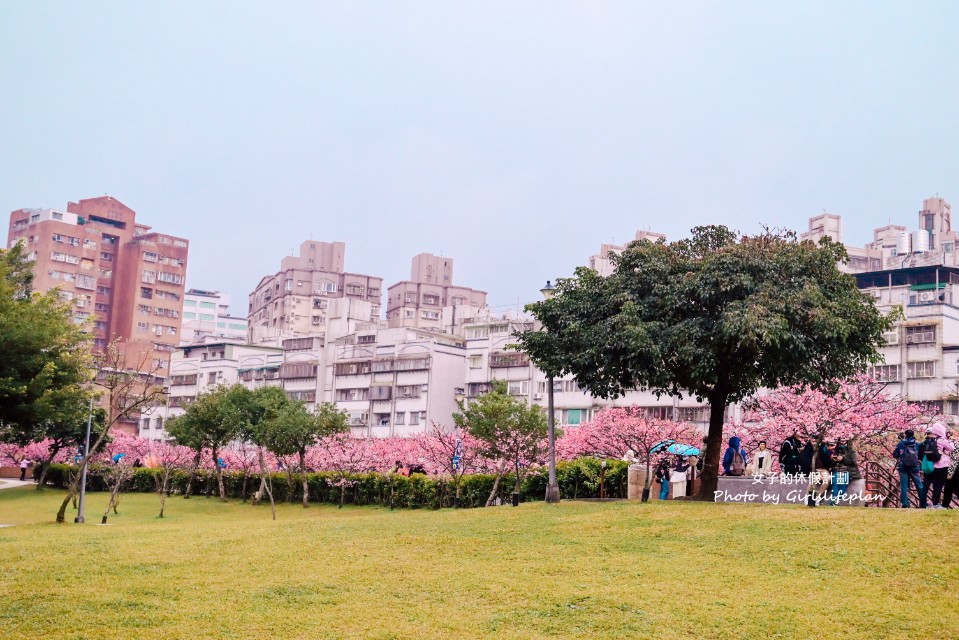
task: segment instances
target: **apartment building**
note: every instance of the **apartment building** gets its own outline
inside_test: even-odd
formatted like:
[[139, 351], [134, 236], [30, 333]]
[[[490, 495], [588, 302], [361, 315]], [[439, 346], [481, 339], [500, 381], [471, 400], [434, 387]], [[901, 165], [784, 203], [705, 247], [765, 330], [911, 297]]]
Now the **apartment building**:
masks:
[[351, 430], [354, 435], [379, 437], [402, 436], [425, 432], [433, 422], [452, 429], [452, 416], [457, 410], [456, 397], [462, 390], [466, 369], [464, 340], [455, 336], [411, 328], [376, 329], [371, 328], [337, 339], [331, 367], [333, 376], [332, 401], [348, 413]]
[[216, 341], [208, 337], [208, 341], [177, 347], [171, 355], [170, 374], [166, 380], [167, 394], [165, 403], [143, 413], [140, 417], [138, 433], [140, 437], [156, 440], [168, 440], [169, 436], [163, 427], [169, 418], [182, 414], [200, 393], [205, 393], [220, 385], [230, 386], [239, 382], [251, 388], [266, 385], [280, 385], [280, 371], [284, 358], [283, 350], [275, 347], [257, 346], [225, 341]]
[[8, 247], [23, 241], [35, 266], [35, 289], [42, 292], [58, 287], [63, 298], [71, 302], [75, 321], [82, 322], [89, 320], [95, 346], [101, 348], [111, 341], [119, 340], [127, 345], [129, 351], [154, 350], [156, 367], [166, 369], [171, 350], [178, 344], [189, 246], [187, 239], [153, 231], [150, 226], [137, 222], [134, 210], [113, 197], [103, 196], [68, 203], [66, 209], [19, 209], [11, 213], [8, 235]]
[[[549, 381], [546, 375], [532, 364], [524, 353], [508, 348], [516, 342], [515, 334], [533, 328], [533, 319], [527, 316], [507, 313], [479, 315], [465, 325], [467, 369], [464, 389], [467, 402], [489, 391], [494, 380], [506, 380], [508, 393], [530, 403], [548, 409]], [[580, 387], [571, 376], [553, 379], [554, 413], [555, 424], [565, 427], [574, 427], [590, 420], [597, 412], [606, 408], [637, 406], [643, 409], [650, 417], [683, 420], [698, 424], [704, 428], [708, 425], [708, 406], [691, 398], [657, 398], [652, 392], [633, 390], [618, 399], [605, 399], [594, 397]]]
[[230, 299], [228, 295], [217, 291], [209, 291], [197, 289], [189, 289], [184, 296], [180, 343], [182, 345], [194, 344], [208, 337], [222, 338], [244, 342], [248, 335], [248, 327], [247, 318], [234, 316], [229, 313]]
[[332, 300], [344, 299], [368, 302], [370, 310], [369, 321], [378, 321], [381, 312], [382, 278], [345, 271], [345, 242], [322, 242], [309, 240], [302, 243], [297, 256], [287, 256], [282, 259], [279, 271], [272, 275], [264, 276], [249, 297], [248, 320], [248, 341], [257, 344], [287, 337], [325, 336], [329, 305]]
[[389, 287], [387, 294], [387, 320], [389, 327], [410, 327], [457, 333], [463, 318], [470, 317], [486, 306], [487, 292], [453, 284], [453, 259], [422, 252], [412, 258], [410, 280], [398, 282]]
[[[890, 224], [874, 229], [873, 240], [861, 248], [845, 244], [849, 257], [848, 264], [840, 266], [845, 272], [858, 273], [928, 266], [959, 266], [959, 257], [956, 250], [956, 233], [951, 227], [951, 205], [944, 199], [937, 196], [923, 200], [923, 207], [918, 213], [918, 227], [911, 231], [906, 226]], [[808, 230], [800, 235], [801, 239], [817, 242], [824, 236], [842, 244], [842, 216], [830, 213], [823, 213], [809, 219]]]

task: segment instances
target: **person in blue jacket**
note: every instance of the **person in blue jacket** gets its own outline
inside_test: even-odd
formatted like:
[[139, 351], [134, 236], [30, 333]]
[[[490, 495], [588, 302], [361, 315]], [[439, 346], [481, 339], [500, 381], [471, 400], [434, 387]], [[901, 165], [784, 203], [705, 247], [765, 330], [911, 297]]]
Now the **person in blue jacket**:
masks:
[[739, 437], [734, 436], [729, 439], [727, 448], [724, 454], [722, 464], [724, 475], [739, 476], [744, 475], [748, 461], [745, 449], [741, 447], [741, 441]]

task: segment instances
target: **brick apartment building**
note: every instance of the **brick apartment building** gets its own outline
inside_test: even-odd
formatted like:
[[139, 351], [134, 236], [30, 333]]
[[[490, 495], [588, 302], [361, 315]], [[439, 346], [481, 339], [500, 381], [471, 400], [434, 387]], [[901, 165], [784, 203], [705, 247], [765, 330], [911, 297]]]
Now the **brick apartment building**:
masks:
[[63, 298], [71, 302], [73, 317], [78, 322], [90, 321], [95, 347], [102, 348], [114, 339], [125, 343], [127, 353], [153, 351], [153, 365], [165, 378], [171, 351], [178, 345], [189, 247], [186, 239], [152, 231], [150, 226], [136, 222], [136, 212], [113, 197], [103, 196], [68, 203], [66, 210], [33, 208], [18, 209], [10, 214], [7, 247], [23, 241], [29, 258], [35, 261], [34, 289], [40, 292], [58, 288]]

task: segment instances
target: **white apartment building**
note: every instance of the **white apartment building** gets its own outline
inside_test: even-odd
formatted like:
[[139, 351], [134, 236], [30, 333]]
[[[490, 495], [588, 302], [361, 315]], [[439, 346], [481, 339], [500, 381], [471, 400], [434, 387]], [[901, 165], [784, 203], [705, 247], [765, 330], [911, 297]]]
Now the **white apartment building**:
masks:
[[464, 341], [458, 337], [413, 328], [367, 329], [337, 340], [332, 370], [333, 377], [332, 402], [348, 412], [352, 434], [379, 437], [402, 436], [425, 432], [434, 422], [445, 428], [452, 429], [452, 415], [457, 411], [456, 397], [462, 390], [466, 366]]
[[284, 360], [284, 351], [278, 348], [212, 340], [209, 342], [183, 346], [175, 349], [171, 355], [170, 374], [166, 381], [168, 394], [165, 403], [142, 414], [138, 431], [140, 437], [156, 440], [169, 439], [163, 426], [169, 418], [183, 413], [188, 405], [195, 400], [198, 394], [207, 392], [220, 385], [231, 385], [241, 382], [252, 388], [258, 384], [280, 384], [280, 370]]
[[248, 325], [246, 318], [233, 316], [229, 314], [230, 299], [228, 295], [217, 291], [208, 291], [197, 289], [190, 289], [184, 295], [180, 345], [188, 345], [197, 343], [209, 337], [245, 342], [247, 337]]
[[[611, 254], [619, 254], [625, 249], [625, 245], [618, 245], [602, 243], [598, 253], [590, 256], [588, 263], [589, 267], [597, 272], [602, 276], [608, 276], [612, 274], [613, 270], [612, 262], [610, 258]], [[666, 239], [665, 234], [650, 231], [638, 230], [633, 241], [646, 240], [653, 242]]]

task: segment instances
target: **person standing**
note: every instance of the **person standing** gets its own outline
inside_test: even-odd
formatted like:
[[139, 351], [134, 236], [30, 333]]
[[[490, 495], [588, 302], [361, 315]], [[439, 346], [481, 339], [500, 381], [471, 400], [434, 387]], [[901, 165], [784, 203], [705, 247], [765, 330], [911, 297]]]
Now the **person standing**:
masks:
[[30, 465], [30, 461], [25, 458], [20, 461], [20, 480], [21, 482], [25, 481], [26, 473]]
[[[944, 487], [942, 506], [947, 509], [951, 509], [954, 495], [959, 495], [959, 473], [956, 472], [959, 467], [959, 447], [954, 447], [950, 454], [950, 462]], [[947, 431], [947, 438], [950, 438], [952, 434]]]
[[858, 469], [858, 457], [852, 445], [852, 440], [845, 442], [838, 442], [832, 454], [834, 466], [831, 472], [832, 486], [830, 504], [839, 504], [848, 500], [847, 488], [861, 478]]
[[687, 480], [687, 473], [690, 467], [687, 457], [677, 455], [675, 463], [671, 472], [669, 480], [673, 493], [673, 497], [681, 497], [686, 496]]
[[659, 496], [659, 500], [667, 500], [669, 493], [669, 487], [670, 467], [668, 458], [664, 457], [657, 466], [655, 474], [656, 482], [661, 484]]
[[919, 444], [915, 439], [913, 429], [907, 429], [904, 433], [904, 438], [897, 444], [892, 456], [897, 460], [900, 479], [900, 496], [902, 508], [909, 508], [910, 504], [909, 497], [909, 483], [912, 482], [919, 496], [919, 508], [926, 508], [926, 496], [923, 491], [923, 483], [920, 475]]
[[836, 442], [822, 442], [819, 446], [813, 459], [813, 471], [810, 475], [810, 479], [807, 500], [808, 506], [815, 507], [826, 498], [830, 488], [830, 479], [831, 471], [835, 464], [832, 459], [833, 448]]
[[741, 445], [740, 437], [734, 436], [729, 439], [728, 444], [729, 445], [724, 454], [722, 464], [724, 475], [733, 476], [744, 476], [748, 462], [745, 450]]
[[816, 451], [812, 439], [807, 439], [806, 443], [803, 448], [800, 455], [800, 473], [808, 477], [812, 472], [816, 454]]
[[938, 422], [927, 428], [926, 437], [920, 451], [920, 457], [925, 465], [931, 465], [931, 472], [927, 473], [923, 468], [923, 477], [922, 502], [929, 504], [926, 497], [931, 484], [932, 487], [932, 509], [944, 509], [940, 503], [942, 492], [951, 462], [950, 455], [955, 448], [953, 444], [946, 437], [946, 426]]
[[792, 433], [788, 438], [784, 440], [780, 448], [779, 457], [780, 465], [783, 472], [789, 475], [796, 475], [800, 473], [801, 469], [801, 457], [802, 443], [798, 437], [798, 432], [794, 429]]
[[767, 476], [772, 474], [772, 452], [767, 449], [766, 441], [760, 441], [752, 462], [750, 464], [750, 475], [755, 476]]

